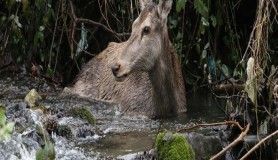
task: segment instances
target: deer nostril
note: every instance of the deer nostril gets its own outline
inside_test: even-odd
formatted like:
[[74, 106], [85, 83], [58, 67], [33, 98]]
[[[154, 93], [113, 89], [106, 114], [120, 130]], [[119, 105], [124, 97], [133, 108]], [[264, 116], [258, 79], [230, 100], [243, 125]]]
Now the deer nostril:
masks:
[[119, 72], [120, 66], [120, 64], [116, 64], [111, 67], [112, 72], [116, 77], [118, 70]]

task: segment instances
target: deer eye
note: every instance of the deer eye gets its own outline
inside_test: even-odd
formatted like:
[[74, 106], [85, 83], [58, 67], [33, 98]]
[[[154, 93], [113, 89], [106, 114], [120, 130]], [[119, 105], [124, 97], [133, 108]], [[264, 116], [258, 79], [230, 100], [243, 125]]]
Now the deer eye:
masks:
[[145, 26], [142, 31], [142, 35], [146, 35], [150, 33], [151, 28], [149, 26]]

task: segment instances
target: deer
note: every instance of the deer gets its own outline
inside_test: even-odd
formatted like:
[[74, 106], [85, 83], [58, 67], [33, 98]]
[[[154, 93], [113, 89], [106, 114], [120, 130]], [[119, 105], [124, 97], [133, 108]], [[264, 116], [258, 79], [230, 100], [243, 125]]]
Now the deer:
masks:
[[141, 12], [132, 25], [132, 29], [131, 34], [127, 41], [119, 43], [114, 42], [110, 42], [106, 49], [105, 49], [83, 66], [74, 83], [69, 89], [71, 93], [83, 97], [112, 102], [120, 105], [122, 112], [136, 115], [140, 114], [154, 119], [172, 117], [187, 111], [186, 104], [185, 88], [180, 61], [174, 47], [169, 38], [167, 24], [167, 18], [172, 6], [172, 0], [160, 0], [158, 4], [150, 0], [139, 0]]

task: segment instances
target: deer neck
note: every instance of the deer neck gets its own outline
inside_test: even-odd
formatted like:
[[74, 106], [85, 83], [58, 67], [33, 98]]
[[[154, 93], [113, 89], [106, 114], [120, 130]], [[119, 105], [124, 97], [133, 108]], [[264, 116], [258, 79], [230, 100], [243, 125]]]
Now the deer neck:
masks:
[[176, 113], [176, 108], [177, 104], [175, 96], [174, 85], [174, 73], [172, 65], [171, 55], [169, 47], [171, 45], [169, 39], [167, 43], [163, 48], [164, 52], [157, 61], [153, 69], [149, 74], [153, 89], [153, 93], [152, 93], [154, 98], [153, 101], [157, 118], [169, 116], [177, 114]]

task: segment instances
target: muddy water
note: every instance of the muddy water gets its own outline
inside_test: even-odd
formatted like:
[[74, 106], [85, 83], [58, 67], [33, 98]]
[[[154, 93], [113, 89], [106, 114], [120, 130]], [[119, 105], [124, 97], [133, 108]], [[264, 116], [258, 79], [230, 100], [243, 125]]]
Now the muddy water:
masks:
[[[56, 159], [83, 159], [100, 159], [115, 158], [121, 156], [126, 157], [123, 159], [132, 159], [132, 154], [147, 151], [154, 148], [154, 143], [155, 135], [160, 131], [165, 129], [175, 131], [188, 125], [194, 123], [222, 121], [225, 115], [223, 113], [221, 108], [222, 104], [214, 100], [211, 95], [204, 93], [188, 94], [188, 112], [176, 118], [161, 121], [155, 120], [151, 120], [143, 116], [128, 116], [121, 113], [118, 105], [105, 102], [96, 101], [73, 97], [58, 97], [63, 88], [52, 85], [41, 79], [37, 79], [21, 73], [20, 75], [0, 76], [0, 103], [4, 104], [10, 112], [8, 116], [8, 120], [13, 121], [18, 121], [18, 127], [20, 132], [13, 134], [12, 139], [15, 142], [22, 143], [23, 149], [25, 146], [25, 155], [29, 155], [30, 160], [34, 158], [34, 154], [41, 144], [38, 140], [37, 135], [30, 132], [35, 129], [36, 121], [43, 121], [43, 117], [47, 117], [37, 110], [33, 111], [24, 105], [24, 97], [31, 89], [35, 88], [43, 97], [42, 104], [51, 110], [51, 116], [55, 116], [59, 125], [67, 125], [73, 133], [73, 138], [69, 139], [55, 133], [51, 135], [55, 145]], [[92, 126], [80, 119], [65, 114], [69, 108], [76, 107], [83, 107], [85, 106], [90, 109], [96, 119], [96, 125]], [[0, 158], [1, 154], [11, 159], [6, 153], [6, 148], [2, 147], [0, 142]], [[19, 108], [24, 108], [20, 113], [25, 112], [24, 116], [20, 115], [17, 117], [13, 115]], [[23, 142], [31, 136], [35, 138], [31, 138], [32, 144], [26, 146]], [[21, 153], [17, 153], [11, 149], [9, 154], [14, 156], [21, 155], [20, 159], [23, 159]], [[5, 143], [13, 144], [11, 140]], [[190, 142], [195, 143], [193, 137]], [[33, 118], [36, 113], [38, 118]], [[24, 135], [28, 130], [28, 136]], [[200, 140], [201, 135], [197, 134]], [[15, 145], [14, 150], [18, 149]], [[31, 116], [28, 117], [29, 112]]]

